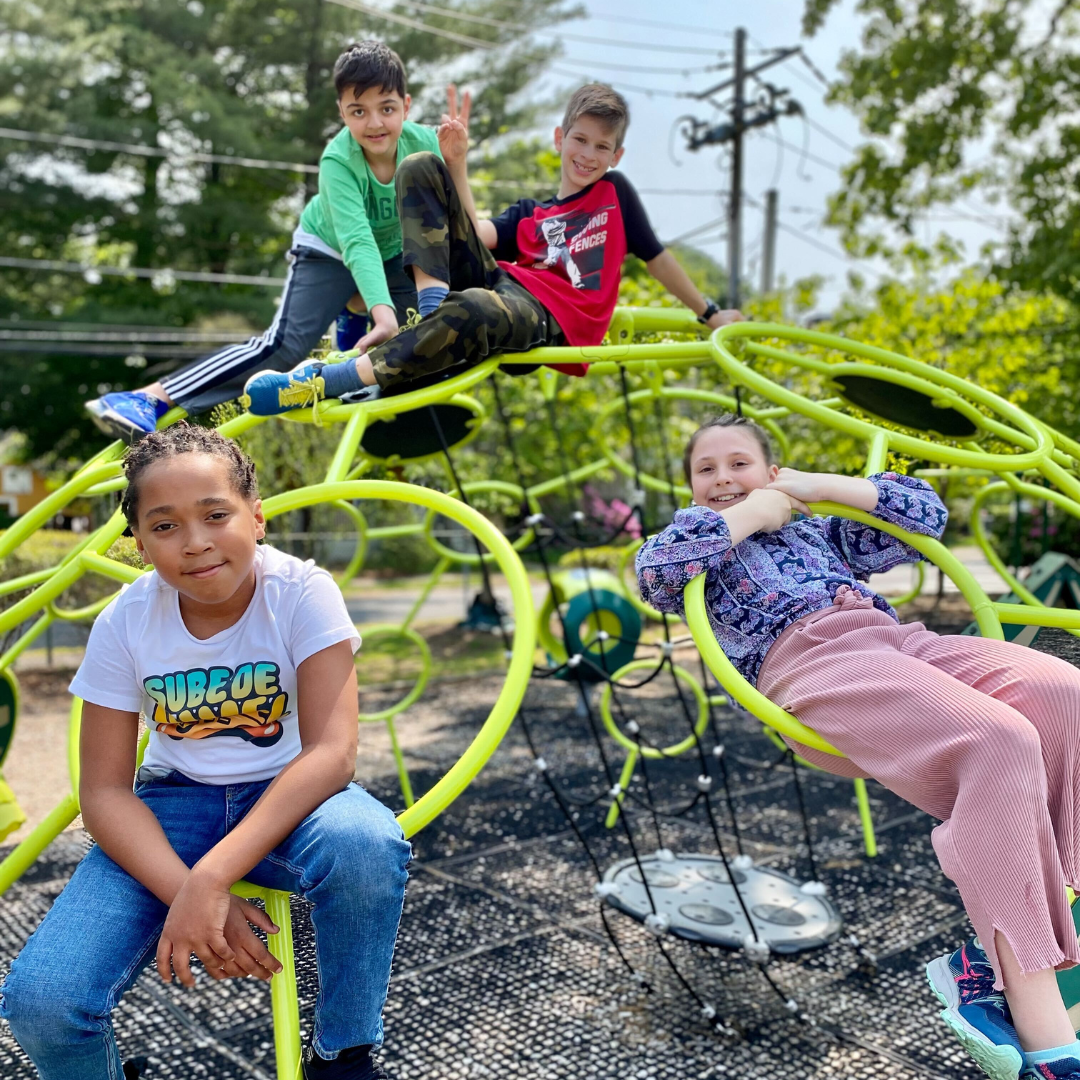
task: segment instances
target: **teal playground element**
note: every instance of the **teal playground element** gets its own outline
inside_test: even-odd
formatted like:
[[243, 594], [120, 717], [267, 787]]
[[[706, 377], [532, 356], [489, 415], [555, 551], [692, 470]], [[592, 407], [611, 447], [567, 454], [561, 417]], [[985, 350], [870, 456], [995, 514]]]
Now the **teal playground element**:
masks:
[[[1002, 597], [1002, 602], [1014, 604], [1031, 603], [1029, 596], [1034, 596], [1040, 605], [1049, 608], [1063, 608], [1080, 609], [1080, 564], [1070, 557], [1061, 553], [1051, 551], [1039, 558], [1031, 567], [1023, 582], [1023, 593], [1011, 591]], [[1008, 625], [1003, 627], [1006, 639], [1022, 645], [1032, 645], [1042, 628], [1038, 626]], [[979, 631], [975, 623], [970, 623], [962, 633], [968, 635], [978, 635]]]

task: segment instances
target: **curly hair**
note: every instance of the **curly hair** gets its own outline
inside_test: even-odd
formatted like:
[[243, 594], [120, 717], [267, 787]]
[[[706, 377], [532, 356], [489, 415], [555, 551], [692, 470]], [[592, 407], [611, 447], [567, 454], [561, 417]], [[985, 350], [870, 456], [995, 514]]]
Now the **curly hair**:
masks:
[[236, 443], [213, 430], [181, 421], [162, 430], [152, 432], [128, 448], [124, 457], [124, 472], [127, 479], [127, 486], [122, 497], [121, 509], [129, 525], [136, 525], [138, 519], [139, 477], [153, 462], [190, 453], [199, 453], [221, 458], [227, 463], [231, 481], [236, 492], [248, 501], [259, 497], [255, 465]]
[[765, 429], [749, 418], [731, 413], [727, 413], [709, 420], [695, 431], [687, 443], [683, 457], [683, 470], [687, 485], [691, 484], [691, 458], [696, 441], [705, 431], [715, 428], [737, 427], [746, 430], [759, 443], [768, 466], [775, 462], [775, 455], [770, 437]]

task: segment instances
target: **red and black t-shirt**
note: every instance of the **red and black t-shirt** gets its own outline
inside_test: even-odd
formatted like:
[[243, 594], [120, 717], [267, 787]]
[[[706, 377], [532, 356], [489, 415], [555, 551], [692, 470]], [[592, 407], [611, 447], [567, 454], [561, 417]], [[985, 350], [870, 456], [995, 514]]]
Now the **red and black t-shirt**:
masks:
[[641, 201], [630, 182], [619, 172], [608, 172], [602, 179], [565, 199], [553, 198], [543, 202], [524, 198], [493, 219], [499, 241], [493, 252], [501, 267], [520, 283], [555, 317], [570, 346], [598, 345], [606, 333], [617, 299], [622, 261], [628, 252], [648, 262], [665, 250], [653, 231]]

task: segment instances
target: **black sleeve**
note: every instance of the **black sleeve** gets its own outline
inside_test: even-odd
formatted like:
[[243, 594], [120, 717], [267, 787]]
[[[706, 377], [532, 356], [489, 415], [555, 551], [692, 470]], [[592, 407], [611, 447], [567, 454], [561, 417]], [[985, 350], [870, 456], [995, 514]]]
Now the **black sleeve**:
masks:
[[628, 250], [642, 260], [648, 262], [663, 252], [664, 246], [657, 238], [638, 194], [627, 178], [617, 171], [613, 171], [608, 175], [615, 187], [620, 204], [626, 236]]
[[497, 244], [493, 252], [495, 259], [510, 262], [515, 262], [519, 253], [516, 238], [518, 225], [522, 218], [532, 216], [538, 201], [531, 199], [522, 199], [509, 207], [492, 220], [497, 232]]

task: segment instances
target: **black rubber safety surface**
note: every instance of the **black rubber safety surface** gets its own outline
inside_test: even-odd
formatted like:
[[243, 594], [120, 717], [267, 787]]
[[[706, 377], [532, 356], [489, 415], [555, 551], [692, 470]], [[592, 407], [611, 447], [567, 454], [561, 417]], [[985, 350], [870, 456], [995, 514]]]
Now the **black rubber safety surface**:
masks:
[[[602, 1080], [683, 1080], [800, 1078], [972, 1080], [982, 1076], [936, 1018], [937, 1006], [923, 979], [924, 962], [955, 947], [971, 932], [956, 892], [937, 867], [928, 836], [934, 822], [875, 784], [870, 786], [881, 854], [865, 859], [851, 783], [819, 773], [801, 772], [821, 875], [846, 923], [839, 942], [818, 951], [772, 960], [767, 970], [799, 1011], [792, 1013], [745, 956], [668, 939], [667, 953], [725, 1028], [718, 1033], [672, 973], [647, 930], [622, 914], [609, 910], [608, 919], [639, 979], [632, 977], [602, 932], [592, 866], [537, 773], [517, 722], [489, 767], [452, 809], [418, 837], [386, 1016], [385, 1068], [398, 1080]], [[268, 987], [253, 982], [200, 980], [193, 991], [164, 985], [151, 968], [113, 1014], [122, 1052], [149, 1057], [148, 1080], [273, 1078], [274, 1068]], [[724, 709], [718, 715], [744, 847], [756, 859], [804, 879], [810, 872], [789, 768], [750, 718]], [[583, 805], [607, 790], [602, 761], [585, 719], [574, 715], [575, 688], [553, 681], [534, 681], [526, 700], [526, 722], [562, 792]], [[432, 736], [408, 756], [415, 788], [425, 790], [462, 751], [499, 689], [497, 678], [436, 686], [417, 707]], [[83, 833], [64, 834], [0, 901], [0, 975], [54, 900], [87, 846]], [[661, 815], [659, 846], [651, 813], [630, 802], [633, 837], [640, 848], [716, 852], [700, 804], [681, 817]], [[620, 697], [650, 739], [662, 744], [680, 739], [685, 730], [669, 680]], [[674, 815], [694, 799], [700, 763], [694, 754], [650, 764], [648, 779], [659, 806]], [[630, 853], [624, 832], [604, 829], [607, 797], [575, 811], [602, 869]], [[317, 986], [307, 904], [294, 897], [302, 1020], [309, 1025]], [[29, 1080], [36, 1074], [0, 1021], [0, 1078]], [[394, 807], [401, 801], [394, 775], [389, 773], [362, 777], [374, 792]], [[1080, 663], [1076, 639], [1048, 631], [1038, 645]], [[735, 851], [730, 821], [720, 796], [714, 802], [726, 849]], [[622, 765], [621, 751], [607, 738], [603, 744], [612, 769]], [[645, 799], [640, 773], [631, 792]]]

